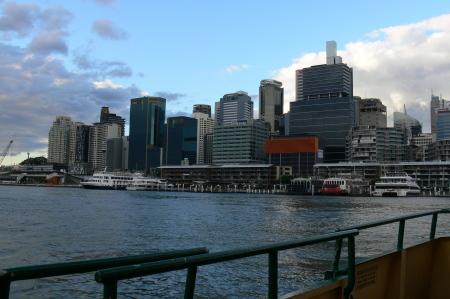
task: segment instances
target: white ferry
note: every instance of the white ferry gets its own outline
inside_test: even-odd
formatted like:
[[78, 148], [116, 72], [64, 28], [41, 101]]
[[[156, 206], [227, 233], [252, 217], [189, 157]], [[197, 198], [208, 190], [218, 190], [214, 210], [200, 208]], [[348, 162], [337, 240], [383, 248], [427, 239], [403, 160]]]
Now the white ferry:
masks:
[[83, 188], [90, 189], [104, 189], [123, 190], [134, 181], [136, 181], [144, 178], [141, 173], [114, 172], [99, 171], [94, 173], [93, 176], [86, 181], [80, 183]]
[[364, 179], [360, 176], [350, 174], [346, 174], [342, 173], [337, 177], [328, 178], [324, 180], [320, 193], [323, 195], [335, 196], [346, 195], [353, 195], [368, 194], [370, 187], [370, 182]]
[[140, 177], [142, 178], [137, 178], [126, 186], [126, 190], [139, 191], [144, 191], [159, 190], [161, 185], [166, 185], [167, 181], [164, 179], [159, 178], [155, 177]]
[[375, 182], [375, 189], [371, 196], [403, 197], [408, 196], [419, 196], [421, 190], [417, 183], [416, 183], [414, 179], [405, 173], [386, 173], [386, 175], [382, 177], [380, 182]]
[[319, 192], [323, 195], [331, 195], [335, 196], [344, 195], [348, 195], [349, 193], [349, 189], [347, 184], [347, 180], [343, 178], [328, 178], [324, 180], [322, 188]]

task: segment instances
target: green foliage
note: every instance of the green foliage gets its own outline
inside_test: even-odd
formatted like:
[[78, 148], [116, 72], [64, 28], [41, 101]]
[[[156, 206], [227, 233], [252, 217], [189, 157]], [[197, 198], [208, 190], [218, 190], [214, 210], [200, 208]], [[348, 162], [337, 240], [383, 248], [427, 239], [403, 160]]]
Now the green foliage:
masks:
[[28, 158], [18, 164], [22, 165], [35, 165], [46, 164], [47, 162], [47, 158], [42, 156], [38, 157], [36, 157]]
[[293, 176], [291, 175], [282, 175], [280, 179], [282, 185], [283, 184], [290, 184], [290, 183], [293, 178]]

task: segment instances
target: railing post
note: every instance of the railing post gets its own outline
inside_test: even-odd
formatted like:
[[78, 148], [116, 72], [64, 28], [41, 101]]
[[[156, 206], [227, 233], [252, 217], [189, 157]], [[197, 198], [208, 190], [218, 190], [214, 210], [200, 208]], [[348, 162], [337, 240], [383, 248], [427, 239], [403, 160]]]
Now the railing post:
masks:
[[344, 290], [344, 295], [346, 299], [350, 298], [350, 296], [353, 290], [355, 283], [355, 276], [356, 278], [355, 271], [355, 237], [353, 236], [349, 236], [348, 239], [348, 274], [347, 272], [348, 278], [348, 283], [345, 289]]
[[335, 249], [334, 253], [333, 262], [331, 269], [326, 271], [325, 276], [325, 280], [330, 279], [336, 277], [336, 274], [339, 270], [339, 264], [342, 247], [342, 245], [343, 239], [339, 239], [335, 241]]
[[[8, 299], [9, 298], [10, 286], [11, 281], [9, 280], [0, 280], [0, 298]], [[2, 271], [4, 270], [0, 270], [0, 272]]]
[[435, 235], [436, 231], [437, 221], [438, 213], [437, 213], [433, 214], [433, 215], [431, 227], [430, 234], [430, 240], [434, 240], [435, 239]]
[[405, 227], [405, 220], [403, 219], [399, 221], [398, 241], [397, 244], [397, 250], [401, 251], [402, 250], [403, 250], [404, 231]]
[[117, 299], [117, 284], [118, 284], [117, 280], [113, 280], [113, 281], [104, 282], [104, 287], [103, 298], [106, 299]]
[[185, 290], [184, 299], [191, 299], [194, 297], [194, 293], [196, 281], [197, 269], [199, 267], [189, 267], [188, 270], [186, 280]]
[[269, 275], [268, 298], [271, 299], [276, 299], [278, 296], [278, 251], [271, 251], [273, 252], [269, 252], [269, 259], [268, 263], [269, 271], [268, 269]]

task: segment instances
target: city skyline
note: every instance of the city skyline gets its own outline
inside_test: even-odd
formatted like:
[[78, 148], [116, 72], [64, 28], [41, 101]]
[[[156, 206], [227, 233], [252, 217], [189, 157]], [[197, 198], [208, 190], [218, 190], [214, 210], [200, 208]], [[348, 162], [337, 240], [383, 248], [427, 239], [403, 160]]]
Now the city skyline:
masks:
[[[257, 115], [259, 82], [264, 79], [273, 79], [282, 82], [285, 92], [285, 111], [295, 96], [295, 70], [326, 63], [325, 42], [332, 40], [337, 42], [337, 53], [354, 71], [354, 95], [364, 98], [379, 98], [388, 109], [388, 125], [392, 127], [392, 113], [406, 105], [408, 113], [423, 122], [424, 132], [430, 132], [429, 107], [431, 91], [446, 98], [450, 97], [450, 88], [446, 83], [450, 74], [448, 54], [450, 47], [450, 16], [443, 3], [408, 5], [412, 9], [405, 14], [403, 1], [386, 4], [367, 4], [351, 1], [333, 7], [322, 2], [311, 4], [288, 1], [273, 6], [254, 1], [217, 4], [199, 1], [188, 4], [170, 2], [160, 3], [143, 3], [107, 0], [89, 1], [3, 1], [0, 5], [0, 44], [1, 50], [0, 85], [0, 147], [2, 151], [13, 140], [12, 156], [6, 158], [2, 164], [16, 164], [30, 156], [46, 156], [49, 128], [57, 116], [70, 116], [72, 120], [91, 124], [99, 120], [101, 106], [108, 106], [111, 112], [121, 116], [129, 123], [129, 100], [144, 95], [163, 97], [168, 100], [166, 117], [181, 115], [190, 116], [193, 104], [207, 104], [213, 106], [223, 95], [240, 90], [246, 91], [252, 97]], [[278, 26], [268, 26], [262, 17], [279, 13]], [[227, 16], [244, 18], [248, 23], [235, 24], [219, 21]], [[272, 47], [267, 47], [267, 36], [276, 36]], [[152, 26], [144, 26], [145, 16], [151, 17]], [[373, 12], [369, 19], [365, 11]], [[332, 17], [341, 16], [338, 23]]]

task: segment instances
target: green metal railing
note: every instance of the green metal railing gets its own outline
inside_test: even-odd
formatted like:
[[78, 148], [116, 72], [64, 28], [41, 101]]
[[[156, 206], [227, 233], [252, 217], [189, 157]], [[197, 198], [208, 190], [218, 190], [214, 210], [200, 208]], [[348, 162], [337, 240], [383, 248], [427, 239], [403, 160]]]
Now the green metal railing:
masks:
[[[356, 225], [339, 228], [335, 231], [341, 232], [340, 231], [352, 230], [356, 229], [361, 230], [389, 224], [398, 222], [399, 226], [397, 242], [397, 251], [403, 250], [403, 246], [405, 230], [405, 224], [406, 220], [433, 215], [432, 219], [429, 238], [431, 240], [435, 239], [436, 228], [437, 224], [437, 220], [438, 214], [450, 213], [450, 209], [441, 209], [407, 215], [368, 223], [360, 225]], [[331, 269], [327, 271], [325, 275], [325, 279], [329, 279], [337, 276], [345, 274], [345, 270], [340, 270], [339, 267], [340, 257], [342, 245], [342, 240], [336, 240], [335, 252]]]
[[141, 255], [133, 256], [110, 258], [100, 259], [72, 262], [68, 262], [51, 264], [22, 267], [11, 268], [0, 270], [0, 298], [5, 299], [9, 298], [10, 285], [12, 281], [35, 279], [56, 276], [90, 272], [97, 271], [101, 269], [111, 268], [165, 260], [208, 253], [209, 251], [206, 247], [192, 249], [153, 253]]
[[117, 289], [118, 281], [143, 276], [160, 273], [184, 269], [188, 269], [187, 273], [184, 298], [193, 298], [194, 293], [197, 269], [200, 266], [212, 264], [265, 254], [268, 254], [268, 298], [278, 298], [278, 252], [284, 250], [296, 248], [336, 240], [348, 239], [348, 284], [345, 290], [345, 294], [349, 295], [353, 288], [355, 281], [355, 236], [359, 234], [358, 230], [346, 230], [348, 231], [334, 233], [320, 236], [303, 238], [302, 239], [254, 247], [200, 255], [152, 263], [142, 264], [137, 267], [131, 267], [129, 266], [111, 269], [100, 270], [95, 273], [95, 280], [100, 283], [104, 284], [104, 298], [113, 299], [117, 298]]

